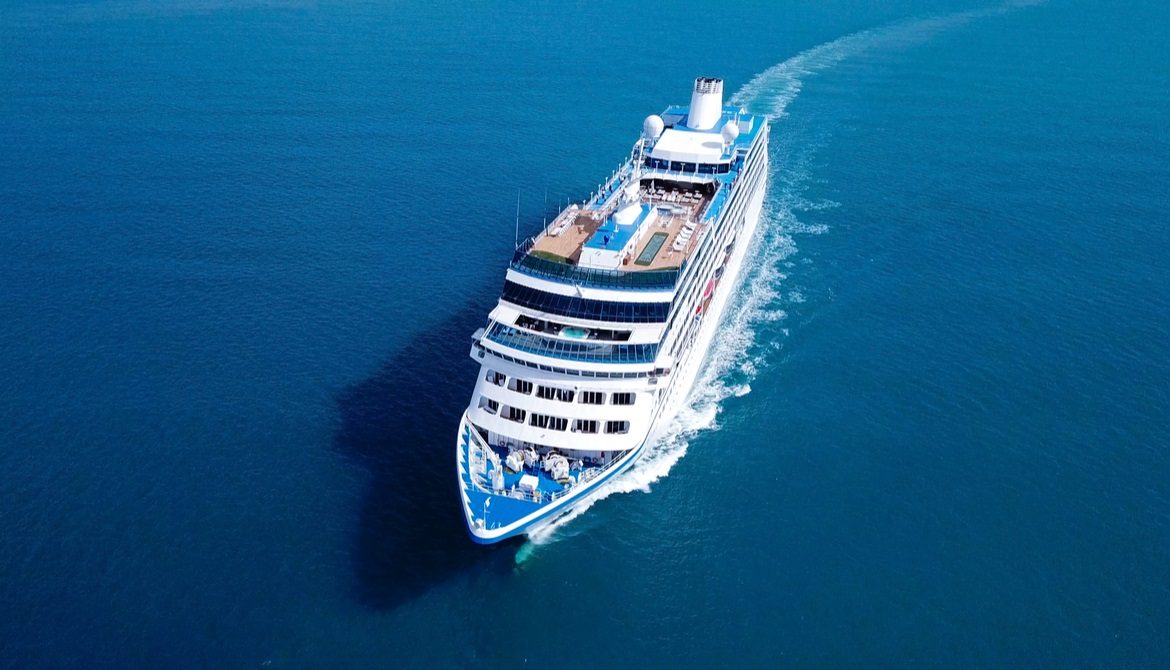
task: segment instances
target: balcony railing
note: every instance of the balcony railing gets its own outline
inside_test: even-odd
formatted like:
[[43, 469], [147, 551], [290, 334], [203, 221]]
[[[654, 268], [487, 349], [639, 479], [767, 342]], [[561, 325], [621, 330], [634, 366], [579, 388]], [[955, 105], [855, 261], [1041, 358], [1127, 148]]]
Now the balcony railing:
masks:
[[585, 340], [579, 341], [545, 337], [497, 323], [487, 333], [487, 340], [518, 350], [559, 359], [584, 362], [632, 364], [652, 363], [656, 358], [659, 347], [658, 343], [642, 344], [626, 344], [602, 342]]

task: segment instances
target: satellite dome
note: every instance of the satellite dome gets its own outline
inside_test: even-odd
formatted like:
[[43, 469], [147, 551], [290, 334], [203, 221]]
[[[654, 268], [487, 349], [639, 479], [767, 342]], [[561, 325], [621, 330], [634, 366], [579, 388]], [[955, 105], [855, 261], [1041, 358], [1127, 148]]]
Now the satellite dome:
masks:
[[721, 132], [721, 136], [726, 143], [733, 143], [739, 135], [739, 131], [738, 122], [730, 121], [723, 125]]
[[643, 132], [648, 138], [655, 139], [661, 135], [665, 126], [663, 119], [657, 115], [650, 115], [645, 120], [643, 126]]

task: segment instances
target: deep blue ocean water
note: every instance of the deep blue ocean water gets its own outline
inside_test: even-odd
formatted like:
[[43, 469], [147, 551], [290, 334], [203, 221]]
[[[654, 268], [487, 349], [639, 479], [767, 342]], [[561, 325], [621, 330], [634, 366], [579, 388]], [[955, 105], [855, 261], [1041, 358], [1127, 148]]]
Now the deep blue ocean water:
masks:
[[[1170, 7], [1152, 2], [926, 0], [645, 4], [349, 2], [177, 0], [46, 3], [8, 0], [0, 9], [0, 667], [681, 667], [1170, 668], [1170, 46]], [[537, 541], [476, 547], [461, 528], [454, 474], [454, 430], [475, 376], [468, 340], [496, 298], [513, 241], [517, 190], [521, 235], [534, 233], [559, 200], [584, 197], [627, 154], [645, 115], [686, 100], [695, 75], [723, 76], [736, 101], [773, 118], [769, 196], [755, 247], [691, 405], [635, 470], [585, 513]]]

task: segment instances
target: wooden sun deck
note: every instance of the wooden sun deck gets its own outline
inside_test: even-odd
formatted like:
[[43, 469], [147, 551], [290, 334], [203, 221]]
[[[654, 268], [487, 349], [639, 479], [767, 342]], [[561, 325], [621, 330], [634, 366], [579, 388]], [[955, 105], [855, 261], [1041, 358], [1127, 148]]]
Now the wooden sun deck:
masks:
[[[624, 271], [658, 270], [678, 267], [693, 251], [704, 229], [704, 225], [698, 225], [682, 251], [676, 251], [673, 246], [678, 235], [689, 221], [697, 221], [711, 198], [696, 192], [687, 197], [675, 191], [658, 189], [652, 191], [642, 190], [639, 200], [645, 204], [660, 205], [657, 220], [644, 231], [632, 256], [621, 266]], [[562, 212], [536, 241], [531, 251], [568, 259], [573, 265], [578, 262], [584, 245], [614, 210], [610, 205], [598, 210], [586, 210], [575, 204]], [[641, 265], [634, 262], [657, 232], [665, 232], [668, 236], [649, 265]]]

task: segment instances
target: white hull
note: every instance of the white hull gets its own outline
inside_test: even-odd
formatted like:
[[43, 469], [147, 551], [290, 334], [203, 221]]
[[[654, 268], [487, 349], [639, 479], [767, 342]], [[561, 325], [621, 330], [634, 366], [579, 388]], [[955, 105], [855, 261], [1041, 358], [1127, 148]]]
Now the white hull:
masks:
[[[672, 384], [653, 423], [647, 442], [653, 444], [670, 424], [685, 404], [708, 352], [712, 340], [732, 295], [738, 287], [743, 262], [759, 222], [765, 190], [762, 184], [753, 195], [745, 212], [745, 220], [723, 278], [718, 287], [695, 343], [688, 351], [685, 360], [676, 373], [677, 377]], [[761, 167], [766, 171], [766, 164]]]
[[[562, 498], [534, 510], [529, 514], [509, 523], [492, 527], [490, 521], [486, 519], [483, 527], [476, 527], [472, 502], [466, 488], [461, 492], [464, 511], [473, 537], [477, 542], [490, 543], [522, 533], [530, 533], [545, 526], [571, 511], [574, 506], [590, 497], [604, 485], [632, 467], [661, 436], [686, 403], [729, 301], [739, 285], [743, 263], [759, 223], [765, 188], [762, 183], [745, 208], [743, 224], [721, 280], [717, 286], [696, 338], [672, 376], [672, 381], [659, 396], [660, 400], [651, 410], [652, 418], [645, 436], [631, 453], [603, 477], [577, 488]], [[468, 449], [461, 445], [459, 449], [459, 473], [461, 479], [467, 474]], [[460, 435], [468, 428], [466, 413], [460, 425]], [[485, 365], [481, 370], [481, 375], [488, 369]]]

